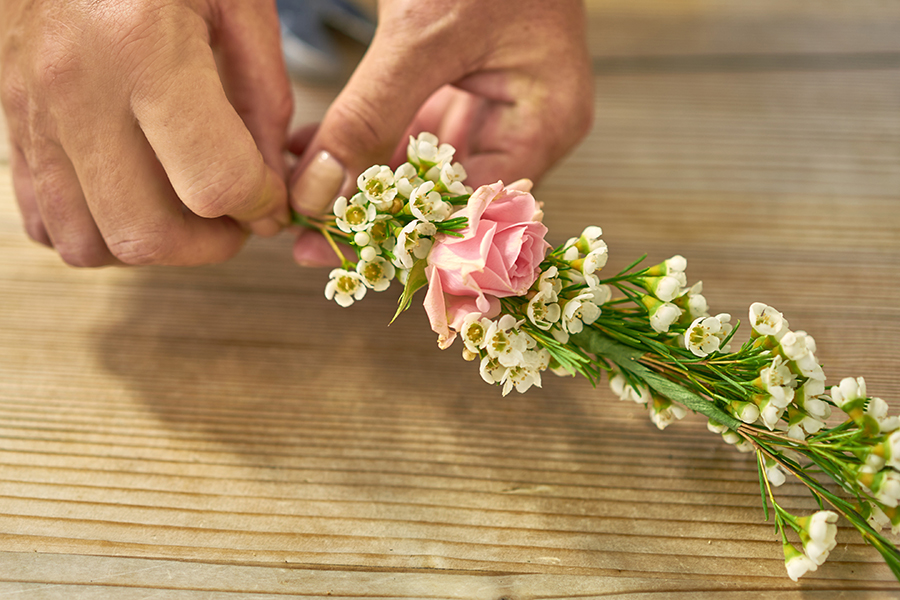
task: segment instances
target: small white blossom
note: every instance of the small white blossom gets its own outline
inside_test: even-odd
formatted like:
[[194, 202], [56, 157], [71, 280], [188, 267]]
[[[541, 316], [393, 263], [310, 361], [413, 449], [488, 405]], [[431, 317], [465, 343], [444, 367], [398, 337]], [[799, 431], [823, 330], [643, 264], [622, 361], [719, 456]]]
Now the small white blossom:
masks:
[[595, 250], [602, 249], [605, 251], [607, 247], [606, 243], [601, 239], [602, 233], [602, 229], [597, 226], [587, 226], [578, 238], [570, 238], [564, 245], [564, 249], [575, 248], [575, 253], [570, 255], [576, 258], [581, 255], [585, 255]]
[[867, 520], [870, 525], [877, 531], [892, 526], [891, 520], [878, 506], [873, 504], [871, 507], [871, 512]]
[[548, 298], [553, 302], [557, 302], [559, 293], [562, 291], [563, 285], [558, 276], [558, 269], [555, 267], [549, 267], [546, 271], [542, 272], [538, 279], [537, 288], [539, 293], [546, 293]]
[[518, 328], [521, 323], [509, 314], [505, 314], [498, 320], [491, 322], [486, 334], [487, 339], [485, 348], [490, 358], [496, 358], [500, 365], [507, 367], [514, 367], [523, 365], [523, 354], [528, 348], [529, 337], [521, 332]]
[[676, 305], [668, 302], [658, 304], [650, 315], [650, 325], [656, 332], [661, 333], [667, 332], [670, 326], [678, 320], [682, 312]]
[[357, 265], [357, 272], [362, 276], [366, 286], [378, 292], [386, 290], [389, 286], [395, 274], [395, 267], [389, 262], [381, 257], [376, 257], [369, 261], [361, 260]]
[[496, 358], [489, 356], [485, 356], [480, 363], [480, 374], [484, 381], [490, 384], [500, 383], [505, 377], [508, 368], [500, 364]]
[[887, 460], [887, 464], [900, 472], [900, 430], [896, 430], [888, 436], [887, 440], [889, 457]]
[[352, 305], [354, 301], [361, 300], [365, 295], [367, 289], [362, 276], [357, 273], [343, 269], [333, 269], [329, 275], [330, 279], [325, 289], [325, 297], [330, 300], [334, 299], [340, 306], [345, 307]]
[[559, 305], [555, 300], [555, 294], [551, 286], [547, 286], [542, 290], [537, 292], [527, 305], [527, 316], [532, 323], [541, 330], [548, 331], [559, 321], [562, 311]]
[[688, 313], [688, 319], [692, 321], [697, 318], [709, 316], [709, 307], [706, 299], [702, 294], [702, 282], [698, 282], [689, 289], [682, 291], [681, 295], [672, 302]]
[[764, 390], [772, 397], [772, 401], [776, 403], [780, 408], [784, 408], [793, 400], [794, 394], [793, 386], [796, 380], [796, 376], [790, 370], [781, 356], [776, 356], [770, 365], [761, 369], [759, 378], [757, 382], [757, 386]]
[[889, 408], [887, 403], [882, 398], [874, 397], [869, 400], [869, 402], [865, 412], [877, 421], [881, 432], [884, 433], [890, 433], [900, 427], [900, 419], [896, 416], [889, 416], [888, 413]]
[[583, 258], [582, 273], [586, 278], [604, 267], [608, 261], [608, 250], [604, 242], [600, 242], [604, 245], [590, 252]]
[[781, 419], [785, 411], [784, 407], [780, 407], [775, 403], [771, 401], [771, 396], [766, 395], [765, 399], [759, 406], [760, 411], [759, 416], [760, 421], [772, 432]]
[[806, 412], [813, 418], [823, 422], [829, 418], [831, 414], [831, 407], [825, 402], [817, 398], [809, 398], [805, 400], [803, 407]]
[[859, 469], [857, 476], [857, 480], [863, 488], [872, 493], [876, 500], [889, 507], [896, 508], [900, 502], [900, 473], [891, 469], [885, 469], [878, 471], [867, 465], [863, 465]]
[[708, 419], [707, 425], [707, 429], [711, 432], [717, 434], [723, 434], [730, 429], [726, 426], [711, 419]]
[[433, 134], [426, 132], [422, 132], [415, 139], [410, 135], [407, 151], [407, 156], [410, 163], [417, 167], [430, 167], [434, 165], [441, 165], [450, 161], [455, 153], [455, 149], [449, 144], [445, 143], [438, 145], [438, 138]]
[[426, 258], [433, 244], [433, 237], [436, 232], [436, 227], [432, 222], [412, 221], [405, 226], [398, 235], [394, 253], [396, 260], [395, 265], [400, 268], [411, 269], [416, 259]]
[[413, 215], [422, 221], [440, 222], [446, 219], [450, 214], [452, 210], [452, 205], [444, 201], [439, 193], [434, 190], [435, 184], [431, 181], [427, 181], [412, 191], [410, 198], [410, 208]]
[[756, 422], [760, 415], [760, 411], [758, 407], [751, 402], [737, 402], [732, 404], [732, 412], [736, 418], [748, 424]]
[[736, 445], [744, 440], [738, 433], [729, 429], [721, 434], [721, 436], [724, 442], [730, 445]]
[[422, 179], [418, 177], [418, 172], [415, 166], [408, 162], [401, 164], [394, 173], [395, 186], [400, 197], [408, 199], [411, 195], [414, 189], [423, 183]]
[[668, 400], [661, 401], [655, 400], [649, 403], [651, 420], [660, 430], [664, 430], [667, 426], [678, 420], [682, 419], [686, 416], [687, 412], [685, 408]]
[[465, 317], [460, 330], [461, 337], [466, 348], [473, 353], [477, 353], [484, 348], [487, 340], [487, 332], [491, 322], [489, 319], [481, 317], [479, 313], [470, 313]]
[[774, 487], [780, 487], [785, 481], [785, 473], [779, 464], [772, 459], [766, 458], [765, 463], [765, 474], [770, 484]]
[[837, 532], [837, 525], [838, 515], [831, 511], [818, 511], [811, 516], [806, 524], [806, 530], [811, 540], [825, 544], [833, 546]]
[[730, 323], [731, 317], [726, 312], [713, 317], [697, 317], [684, 333], [684, 346], [695, 355], [702, 358], [720, 349], [720, 345], [729, 334], [733, 328]]
[[598, 319], [601, 313], [601, 309], [591, 300], [594, 294], [582, 294], [566, 301], [562, 309], [562, 320], [563, 328], [570, 334], [577, 334], [583, 330], [584, 325], [589, 325]]
[[644, 277], [639, 279], [642, 287], [664, 302], [669, 302], [681, 295], [686, 284], [685, 276], [682, 272], [674, 275], [668, 275], [657, 277]]
[[612, 291], [609, 285], [591, 285], [581, 291], [581, 295], [590, 295], [590, 300], [599, 307], [601, 306], [610, 300], [612, 295]]
[[377, 213], [375, 205], [371, 204], [367, 198], [361, 193], [357, 193], [348, 201], [343, 195], [336, 200], [333, 210], [336, 218], [336, 224], [340, 230], [349, 233], [354, 233], [366, 230], [375, 220]]
[[648, 404], [652, 399], [651, 393], [647, 387], [639, 384], [636, 388], [630, 384], [622, 374], [617, 373], [611, 377], [609, 382], [611, 390], [622, 400], [627, 401], [633, 401], [640, 404]]
[[378, 165], [369, 168], [360, 175], [357, 180], [358, 187], [367, 199], [375, 205], [378, 210], [385, 210], [390, 208], [397, 193], [397, 189], [394, 185], [394, 174], [388, 166]]
[[756, 451], [756, 447], [752, 443], [745, 439], [742, 439], [734, 445], [736, 450], [742, 453], [750, 453]]
[[816, 347], [814, 339], [803, 331], [787, 331], [779, 341], [782, 353], [791, 361], [802, 376], [824, 381], [825, 375], [814, 354]]
[[831, 387], [831, 397], [834, 403], [840, 407], [848, 403], [866, 398], [866, 386], [863, 377], [855, 378], [848, 377], [841, 380], [840, 385]]
[[440, 182], [445, 189], [451, 194], [457, 196], [463, 195], [471, 192], [463, 183], [468, 175], [463, 166], [459, 163], [450, 164], [446, 162], [442, 167], [440, 173]]
[[804, 575], [808, 572], [812, 572], [817, 570], [817, 565], [807, 556], [797, 550], [790, 543], [785, 543], [784, 547], [785, 563], [788, 574], [791, 579], [796, 582]]
[[770, 335], [778, 339], [787, 332], [788, 325], [782, 314], [775, 309], [760, 302], [752, 303], [749, 310], [749, 319], [754, 332], [762, 336]]
[[538, 350], [532, 349], [524, 351], [521, 364], [507, 369], [502, 379], [503, 388], [502, 395], [506, 395], [514, 388], [520, 393], [524, 393], [532, 386], [541, 387], [541, 372], [549, 366], [550, 360], [550, 354], [546, 349], [542, 348]]

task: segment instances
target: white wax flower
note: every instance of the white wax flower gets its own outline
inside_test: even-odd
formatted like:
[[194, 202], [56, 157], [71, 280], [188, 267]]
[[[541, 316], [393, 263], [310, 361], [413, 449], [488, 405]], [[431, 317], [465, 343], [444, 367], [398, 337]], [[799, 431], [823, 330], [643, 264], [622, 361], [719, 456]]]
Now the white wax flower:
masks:
[[577, 334], [583, 330], [584, 325], [589, 325], [598, 319], [601, 313], [601, 309], [591, 300], [594, 294], [582, 294], [567, 301], [562, 308], [562, 320], [563, 328], [570, 334]]
[[702, 282], [698, 282], [690, 288], [682, 291], [678, 298], [672, 301], [680, 308], [688, 312], [688, 318], [692, 321], [700, 317], [704, 317], [709, 316], [709, 307], [706, 298], [702, 294]]
[[664, 430], [667, 426], [678, 420], [683, 419], [687, 412], [682, 406], [672, 403], [660, 409], [655, 406], [655, 403], [650, 402], [650, 416], [651, 420], [660, 430]]
[[526, 312], [529, 319], [535, 326], [542, 330], [547, 331], [551, 329], [555, 323], [559, 321], [562, 313], [560, 306], [555, 300], [556, 295], [553, 291], [552, 287], [548, 285], [543, 290], [536, 293], [532, 299], [528, 303]]
[[330, 279], [325, 289], [325, 295], [327, 299], [336, 301], [340, 306], [345, 307], [352, 305], [354, 301], [361, 300], [365, 295], [367, 289], [362, 276], [357, 273], [343, 269], [333, 269], [329, 275]]
[[785, 543], [784, 545], [785, 563], [788, 574], [791, 579], [796, 582], [804, 575], [808, 572], [812, 572], [817, 570], [817, 565], [807, 556], [796, 550], [791, 544]]
[[769, 335], [778, 338], [787, 331], [787, 324], [782, 314], [775, 309], [760, 302], [756, 302], [750, 305], [749, 316], [750, 323], [754, 331], [763, 336]]
[[774, 403], [767, 399], [764, 406], [761, 406], [759, 418], [770, 431], [774, 431], [777, 424], [781, 419], [786, 409], [779, 407]]
[[760, 379], [763, 389], [772, 397], [772, 401], [776, 403], [780, 408], [784, 408], [793, 400], [794, 394], [793, 386], [797, 377], [790, 370], [781, 356], [776, 356], [770, 365], [760, 370]]
[[504, 366], [500, 364], [496, 358], [489, 356], [485, 356], [480, 363], [480, 374], [484, 381], [489, 384], [493, 384], [500, 383], [504, 378], [508, 369]]
[[410, 198], [410, 208], [413, 216], [422, 221], [440, 222], [446, 219], [452, 211], [452, 207], [449, 203], [444, 201], [439, 193], [434, 190], [435, 184], [431, 181], [427, 181], [412, 191]]
[[445, 163], [440, 170], [440, 181], [443, 187], [451, 194], [457, 196], [463, 195], [470, 192], [463, 183], [468, 176], [463, 166], [458, 162], [453, 164]]
[[411, 269], [416, 259], [422, 259], [427, 256], [433, 244], [433, 237], [437, 231], [433, 222], [411, 221], [398, 233], [394, 254], [396, 258], [395, 265], [400, 268]]
[[357, 193], [349, 200], [342, 196], [337, 199], [334, 205], [333, 211], [336, 218], [336, 224], [340, 230], [349, 233], [354, 233], [362, 231], [368, 228], [375, 219], [377, 214], [376, 208], [362, 193]]
[[394, 184], [394, 174], [388, 166], [381, 165], [377, 165], [369, 168], [358, 177], [357, 182], [358, 187], [367, 199], [375, 205], [378, 210], [386, 210], [392, 205], [394, 198], [397, 194], [397, 190]]
[[663, 333], [668, 332], [669, 327], [679, 318], [682, 313], [681, 309], [671, 303], [665, 302], [656, 307], [650, 316], [650, 324], [653, 329], [659, 333]]
[[407, 161], [401, 165], [394, 173], [395, 186], [399, 195], [404, 198], [408, 199], [411, 195], [413, 190], [424, 182], [418, 175], [416, 167]]
[[767, 459], [766, 461], [765, 474], [768, 481], [774, 487], [780, 487], [785, 481], [785, 474], [779, 464]]
[[558, 269], [555, 267], [549, 267], [546, 271], [542, 272], [537, 281], [537, 288], [539, 293], [545, 293], [548, 298], [553, 302], [558, 302], [558, 294], [563, 290], [563, 284], [558, 275]]
[[498, 320], [492, 321], [486, 334], [487, 339], [485, 348], [489, 356], [497, 359], [500, 365], [507, 367], [521, 366], [523, 359], [523, 354], [527, 348], [529, 337], [517, 329], [522, 324], [509, 314], [505, 314]]
[[418, 167], [429, 167], [435, 165], [441, 165], [450, 161], [455, 153], [455, 149], [449, 144], [444, 143], [439, 145], [438, 138], [433, 134], [426, 132], [422, 132], [415, 139], [410, 135], [407, 151], [407, 155], [409, 162]]
[[900, 470], [900, 430], [896, 430], [888, 436], [887, 442], [890, 456], [887, 461], [888, 465], [897, 470]]
[[503, 387], [502, 395], [506, 395], [514, 388], [522, 394], [533, 386], [541, 387], [541, 372], [548, 367], [551, 359], [549, 352], [541, 347], [540, 351], [532, 349], [524, 351], [521, 364], [507, 370], [502, 380]]
[[728, 427], [709, 418], [707, 424], [707, 429], [711, 432], [717, 434], [721, 434], [728, 431]]
[[486, 341], [487, 331], [491, 323], [489, 319], [483, 317], [478, 313], [470, 313], [465, 318], [461, 326], [460, 333], [465, 347], [472, 352], [477, 353], [484, 348]]
[[378, 292], [386, 290], [389, 286], [395, 274], [395, 266], [383, 258], [378, 256], [370, 260], [361, 260], [357, 265], [357, 271], [363, 278], [364, 284], [368, 287]]
[[696, 356], [703, 358], [720, 349], [720, 345], [732, 330], [730, 323], [731, 316], [725, 313], [712, 317], [699, 317], [693, 321], [684, 334], [684, 346]]
[[831, 387], [831, 396], [834, 403], [842, 408], [847, 403], [852, 401], [866, 398], [866, 386], [863, 377], [855, 378], [848, 377], [841, 380], [840, 385]]

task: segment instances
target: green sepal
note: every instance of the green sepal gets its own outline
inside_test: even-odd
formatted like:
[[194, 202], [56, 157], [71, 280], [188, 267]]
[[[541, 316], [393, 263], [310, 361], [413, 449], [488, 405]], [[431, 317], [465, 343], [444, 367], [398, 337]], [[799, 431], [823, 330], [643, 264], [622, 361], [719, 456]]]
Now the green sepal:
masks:
[[608, 359], [622, 369], [627, 370], [644, 382], [657, 393], [694, 411], [702, 414], [734, 430], [741, 426], [742, 422], [720, 409], [712, 402], [669, 380], [655, 373], [638, 362], [643, 353], [613, 340], [594, 328], [585, 328], [582, 332], [571, 337], [574, 343], [588, 352]]
[[390, 322], [392, 324], [400, 314], [408, 308], [411, 303], [414, 294], [428, 283], [425, 271], [426, 263], [426, 259], [420, 259], [415, 262], [409, 273], [403, 292], [398, 301], [399, 307]]

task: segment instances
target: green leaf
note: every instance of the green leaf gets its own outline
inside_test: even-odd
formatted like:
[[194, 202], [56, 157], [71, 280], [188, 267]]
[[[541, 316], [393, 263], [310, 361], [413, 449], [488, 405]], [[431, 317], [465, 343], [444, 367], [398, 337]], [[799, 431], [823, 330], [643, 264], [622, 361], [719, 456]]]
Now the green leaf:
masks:
[[389, 323], [393, 323], [400, 314], [408, 308], [411, 303], [414, 294], [428, 283], [425, 273], [426, 259], [421, 259], [415, 262], [409, 273], [402, 295], [400, 296], [398, 309]]
[[608, 359], [622, 369], [630, 372], [646, 383], [649, 387], [664, 397], [681, 404], [735, 430], [741, 426], [741, 422], [719, 408], [712, 402], [694, 393], [682, 386], [652, 371], [638, 362], [644, 353], [619, 343], [593, 328], [587, 328], [571, 338], [574, 343], [588, 352]]

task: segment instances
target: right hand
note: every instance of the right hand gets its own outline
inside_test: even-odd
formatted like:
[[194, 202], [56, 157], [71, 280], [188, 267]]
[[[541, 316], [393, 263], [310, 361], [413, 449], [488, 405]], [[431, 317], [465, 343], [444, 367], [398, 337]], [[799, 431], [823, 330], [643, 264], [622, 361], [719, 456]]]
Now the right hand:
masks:
[[283, 153], [292, 102], [281, 54], [278, 21], [274, 0], [120, 0], [112, 3], [87, 0], [0, 0], [0, 89], [11, 137], [13, 184], [29, 237], [54, 248], [70, 265], [143, 264], [192, 265], [224, 261], [239, 250], [249, 230], [272, 235], [289, 222]]

